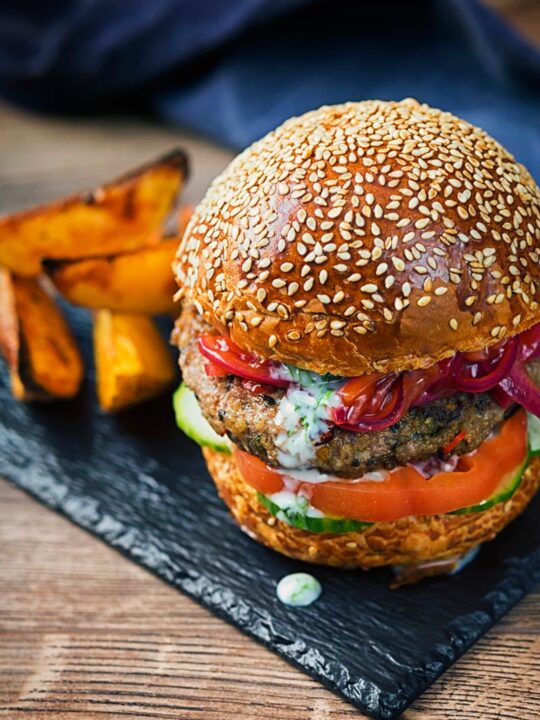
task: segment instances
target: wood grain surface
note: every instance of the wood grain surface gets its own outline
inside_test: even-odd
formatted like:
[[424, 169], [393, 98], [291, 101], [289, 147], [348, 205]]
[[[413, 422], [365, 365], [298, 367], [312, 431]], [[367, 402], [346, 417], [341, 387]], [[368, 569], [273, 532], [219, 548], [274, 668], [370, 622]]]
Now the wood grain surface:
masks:
[[[0, 479], [0, 718], [54, 720], [107, 718], [197, 720], [333, 720], [363, 717], [358, 711], [256, 643], [70, 523], [36, 503], [19, 490]], [[230, 153], [175, 130], [121, 118], [89, 121], [35, 118], [0, 106], [0, 212], [25, 207], [98, 182], [178, 143], [188, 148], [195, 170], [186, 194], [186, 202], [197, 201], [211, 178], [229, 161]], [[408, 720], [477, 720], [535, 720], [540, 717], [540, 591], [531, 594], [440, 679], [403, 716]], [[529, 35], [540, 36], [540, 22], [529, 30]], [[513, 5], [507, 0], [492, 0], [492, 4]], [[519, 14], [521, 19], [526, 2], [521, 1]]]

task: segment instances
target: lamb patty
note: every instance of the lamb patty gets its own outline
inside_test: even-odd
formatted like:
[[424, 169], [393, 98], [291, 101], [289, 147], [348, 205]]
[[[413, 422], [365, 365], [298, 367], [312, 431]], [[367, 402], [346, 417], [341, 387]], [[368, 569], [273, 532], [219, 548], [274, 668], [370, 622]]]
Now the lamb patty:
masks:
[[[333, 425], [316, 448], [311, 466], [324, 473], [351, 478], [379, 469], [388, 469], [423, 460], [436, 455], [463, 430], [467, 437], [456, 446], [454, 453], [465, 454], [477, 448], [491, 432], [514, 408], [504, 410], [486, 393], [459, 393], [427, 405], [410, 409], [400, 421], [385, 430], [370, 432], [352, 432]], [[180, 364], [186, 384], [195, 392], [204, 415], [218, 434], [225, 434], [240, 448], [258, 457], [270, 466], [279, 467], [279, 449], [274, 442], [279, 431], [275, 419], [279, 402], [286, 390], [279, 388], [269, 388], [265, 394], [254, 394], [245, 387], [241, 379], [233, 376], [219, 377], [208, 377], [205, 371], [204, 360], [196, 341], [199, 336], [211, 328], [188, 310], [181, 319], [175, 336], [181, 349]], [[528, 366], [536, 382], [540, 382], [540, 360]]]

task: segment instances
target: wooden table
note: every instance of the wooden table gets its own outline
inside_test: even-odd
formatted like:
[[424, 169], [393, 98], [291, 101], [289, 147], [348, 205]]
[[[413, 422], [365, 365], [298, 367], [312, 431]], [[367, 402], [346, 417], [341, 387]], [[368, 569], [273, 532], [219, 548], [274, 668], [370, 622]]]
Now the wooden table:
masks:
[[[33, 719], [154, 718], [217, 720], [333, 720], [362, 717], [360, 713], [315, 682], [188, 599], [60, 517], [47, 510], [0, 479], [0, 717]], [[123, 119], [82, 121], [31, 118], [0, 107], [0, 212], [47, 199], [102, 180], [178, 142], [188, 148], [195, 170], [185, 198], [194, 202], [218, 170], [227, 162], [231, 154], [180, 132]], [[403, 715], [410, 720], [444, 719], [529, 720], [540, 717], [540, 595], [539, 591], [531, 594]]]

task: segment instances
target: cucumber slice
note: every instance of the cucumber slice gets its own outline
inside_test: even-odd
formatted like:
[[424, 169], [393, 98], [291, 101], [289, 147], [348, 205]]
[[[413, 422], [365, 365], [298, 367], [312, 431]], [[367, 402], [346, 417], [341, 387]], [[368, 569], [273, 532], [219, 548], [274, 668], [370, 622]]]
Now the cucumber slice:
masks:
[[530, 452], [532, 456], [536, 456], [540, 454], [540, 418], [527, 412], [527, 428]]
[[364, 522], [343, 518], [337, 518], [326, 516], [318, 517], [314, 517], [307, 514], [308, 504], [304, 509], [300, 508], [282, 508], [262, 493], [258, 493], [258, 499], [274, 516], [283, 521], [296, 528], [316, 533], [329, 533], [338, 534], [356, 531], [361, 531], [369, 527], [372, 523]]
[[183, 382], [173, 395], [173, 406], [175, 414], [177, 426], [189, 437], [201, 446], [208, 447], [221, 452], [230, 453], [227, 437], [218, 435], [210, 425], [203, 415], [195, 395]]
[[480, 503], [453, 511], [447, 514], [462, 514], [482, 512], [492, 507], [497, 504], [504, 502], [511, 498], [520, 485], [522, 477], [528, 465], [529, 457], [527, 457], [523, 463], [490, 498], [488, 498]]

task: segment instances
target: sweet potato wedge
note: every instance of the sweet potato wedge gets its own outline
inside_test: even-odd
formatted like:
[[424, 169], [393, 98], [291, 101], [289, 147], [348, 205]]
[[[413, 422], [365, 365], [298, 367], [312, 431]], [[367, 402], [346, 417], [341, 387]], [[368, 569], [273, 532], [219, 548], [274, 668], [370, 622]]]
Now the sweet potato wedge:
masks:
[[70, 398], [77, 394], [84, 374], [83, 362], [75, 340], [63, 315], [52, 297], [37, 279], [18, 278], [4, 268], [0, 268], [0, 349], [9, 367], [13, 394], [19, 400], [50, 400], [56, 398]]
[[120, 312], [135, 312], [153, 315], [174, 312], [176, 305], [173, 299], [177, 286], [172, 273], [172, 265], [180, 238], [174, 237], [151, 247], [111, 257], [100, 258], [71, 262], [56, 262], [47, 265], [47, 273], [60, 293], [71, 303], [93, 309], [107, 309]]
[[22, 276], [37, 276], [41, 271], [42, 259], [80, 259], [126, 252], [158, 242], [160, 229], [165, 217], [172, 207], [187, 175], [187, 158], [181, 150], [176, 150], [90, 192], [80, 193], [51, 204], [0, 217], [0, 264]]
[[176, 373], [175, 364], [164, 341], [152, 319], [144, 315], [125, 313], [115, 313], [108, 310], [101, 310], [96, 313], [94, 321], [94, 351], [97, 381], [97, 393], [100, 406], [105, 412], [115, 412], [161, 394], [171, 386], [175, 379]]

